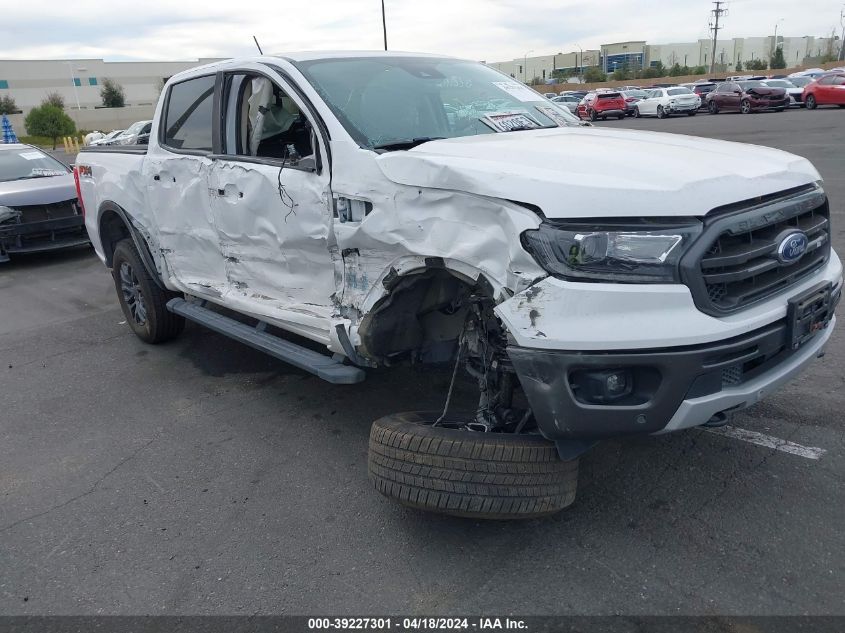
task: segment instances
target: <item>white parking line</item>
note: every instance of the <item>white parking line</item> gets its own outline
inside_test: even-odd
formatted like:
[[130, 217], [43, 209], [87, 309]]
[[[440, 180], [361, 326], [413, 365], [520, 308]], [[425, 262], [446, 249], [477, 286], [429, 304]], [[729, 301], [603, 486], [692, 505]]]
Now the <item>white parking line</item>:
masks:
[[808, 447], [775, 437], [753, 431], [727, 425], [722, 427], [704, 429], [708, 432], [748, 442], [757, 445], [815, 460], [819, 460], [827, 451], [825, 449], [814, 447]]

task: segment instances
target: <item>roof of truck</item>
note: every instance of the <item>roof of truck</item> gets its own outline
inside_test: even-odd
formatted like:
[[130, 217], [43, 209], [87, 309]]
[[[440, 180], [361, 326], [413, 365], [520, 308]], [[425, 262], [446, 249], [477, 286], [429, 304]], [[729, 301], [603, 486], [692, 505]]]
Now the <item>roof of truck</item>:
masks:
[[353, 50], [351, 51], [310, 51], [288, 52], [277, 53], [267, 56], [298, 61], [308, 61], [320, 59], [345, 58], [368, 57], [419, 57], [442, 58], [450, 58], [452, 56], [427, 53], [394, 51], [366, 50]]

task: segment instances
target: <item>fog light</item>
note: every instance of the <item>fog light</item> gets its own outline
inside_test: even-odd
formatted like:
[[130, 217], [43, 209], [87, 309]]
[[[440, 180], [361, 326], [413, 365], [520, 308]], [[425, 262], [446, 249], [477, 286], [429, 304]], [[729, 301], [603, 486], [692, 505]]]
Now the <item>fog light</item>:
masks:
[[633, 378], [630, 369], [609, 369], [607, 370], [581, 370], [573, 373], [570, 383], [578, 398], [589, 403], [600, 404], [605, 404], [617, 401], [631, 394], [633, 390]]

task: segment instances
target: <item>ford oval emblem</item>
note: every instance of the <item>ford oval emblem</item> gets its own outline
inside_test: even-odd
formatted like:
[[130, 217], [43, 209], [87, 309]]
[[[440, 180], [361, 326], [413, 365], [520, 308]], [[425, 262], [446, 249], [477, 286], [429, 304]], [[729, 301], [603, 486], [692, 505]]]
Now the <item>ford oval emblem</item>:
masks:
[[777, 254], [779, 261], [784, 264], [793, 264], [800, 260], [807, 250], [809, 241], [807, 235], [799, 231], [787, 234], [781, 241], [778, 247]]

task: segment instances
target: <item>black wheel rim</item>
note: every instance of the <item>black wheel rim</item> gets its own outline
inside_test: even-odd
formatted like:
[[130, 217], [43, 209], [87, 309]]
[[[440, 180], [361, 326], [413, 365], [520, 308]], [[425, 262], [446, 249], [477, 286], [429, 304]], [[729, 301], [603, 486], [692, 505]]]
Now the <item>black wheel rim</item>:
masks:
[[122, 262], [119, 271], [120, 283], [123, 300], [128, 309], [132, 319], [137, 325], [144, 326], [147, 321], [147, 313], [143, 293], [137, 278], [131, 265], [127, 262]]

